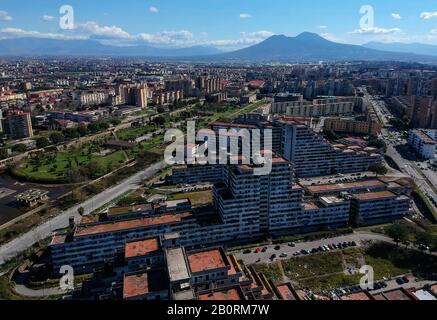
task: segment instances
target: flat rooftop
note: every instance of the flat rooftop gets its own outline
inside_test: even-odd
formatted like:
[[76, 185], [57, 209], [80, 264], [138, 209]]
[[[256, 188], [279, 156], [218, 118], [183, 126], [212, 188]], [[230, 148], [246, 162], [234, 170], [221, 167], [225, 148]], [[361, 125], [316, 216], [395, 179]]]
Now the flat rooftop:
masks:
[[309, 192], [313, 193], [328, 192], [332, 192], [350, 190], [350, 189], [380, 187], [385, 186], [385, 183], [379, 180], [375, 179], [373, 180], [358, 181], [356, 182], [344, 183], [326, 184], [310, 186], [305, 187]]
[[149, 204], [144, 204], [146, 205], [139, 205], [124, 207], [113, 207], [108, 209], [108, 216], [118, 215], [127, 214], [138, 212], [144, 212], [151, 211], [153, 207]]
[[330, 205], [337, 204], [345, 202], [345, 199], [339, 197], [333, 196], [325, 196], [320, 198], [320, 202], [325, 205]]
[[405, 289], [399, 288], [400, 289], [396, 289], [381, 293], [374, 295], [375, 300], [414, 300], [406, 291]]
[[210, 123], [210, 126], [215, 126], [239, 128], [255, 129], [258, 128], [254, 125], [243, 124], [237, 123], [233, 123], [218, 121]]
[[75, 232], [75, 236], [87, 236], [97, 234], [106, 233], [139, 228], [152, 226], [155, 225], [166, 224], [174, 222], [180, 222], [181, 220], [192, 216], [192, 213], [184, 212], [186, 213], [173, 214], [169, 214], [160, 216], [152, 217], [147, 217], [133, 220], [125, 221], [109, 222], [104, 224], [89, 226], [79, 226]]
[[359, 292], [357, 293], [353, 293], [345, 295], [340, 298], [342, 300], [373, 300], [371, 296], [370, 296], [364, 292]]
[[296, 297], [295, 297], [289, 284], [281, 284], [276, 286], [283, 300], [296, 300]]
[[397, 196], [393, 193], [389, 191], [381, 191], [379, 192], [373, 192], [356, 194], [355, 193], [354, 198], [362, 201], [371, 200], [377, 200], [379, 199], [392, 198]]
[[154, 253], [160, 250], [159, 238], [152, 238], [154, 239], [149, 239], [140, 241], [130, 242], [126, 243], [125, 250], [125, 258], [129, 258], [147, 255], [148, 254]]
[[210, 300], [220, 301], [235, 300], [244, 300], [244, 297], [240, 291], [234, 288], [230, 289], [212, 292], [208, 293], [204, 293], [199, 295], [199, 300], [205, 301]]
[[189, 279], [190, 277], [188, 268], [186, 264], [185, 255], [183, 249], [179, 247], [179, 248], [166, 249], [165, 255], [166, 253], [166, 258], [169, 276], [171, 282], [175, 282]]
[[164, 270], [157, 270], [131, 275], [125, 275], [123, 283], [123, 298], [125, 299], [134, 298], [139, 296], [143, 296], [153, 292], [159, 292], [167, 289], [168, 285], [168, 280], [166, 280], [167, 277]]
[[222, 253], [220, 249], [216, 248], [218, 249], [207, 250], [199, 252], [189, 253], [187, 255], [189, 266], [192, 273], [202, 272], [208, 270], [212, 270], [221, 268], [225, 268], [228, 266], [225, 262], [225, 258]]

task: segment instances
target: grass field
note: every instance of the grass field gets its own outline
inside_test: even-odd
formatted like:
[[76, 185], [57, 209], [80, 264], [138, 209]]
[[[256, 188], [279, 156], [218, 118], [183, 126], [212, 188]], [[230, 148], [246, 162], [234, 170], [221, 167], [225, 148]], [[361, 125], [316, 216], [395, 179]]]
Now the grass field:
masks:
[[257, 271], [255, 272], [260, 272], [262, 273], [269, 279], [276, 283], [278, 283], [282, 282], [283, 276], [280, 265], [277, 261], [276, 263], [269, 263], [271, 264], [264, 263], [258, 264], [253, 267]]
[[152, 132], [157, 129], [152, 125], [144, 125], [146, 126], [133, 127], [120, 130], [116, 132], [116, 135], [119, 140], [127, 141], [131, 140], [135, 140], [135, 139]]
[[206, 191], [195, 192], [189, 193], [183, 193], [171, 195], [169, 196], [169, 200], [175, 200], [189, 198], [193, 206], [205, 205], [211, 203], [212, 201], [212, 193], [211, 189]]
[[268, 264], [258, 264], [253, 267], [259, 272], [264, 272], [267, 277], [275, 282], [282, 281], [282, 274], [281, 270], [283, 270], [286, 277], [296, 283], [298, 288], [312, 290], [316, 292], [354, 285], [357, 285], [362, 275], [358, 273], [352, 274], [344, 273], [347, 268], [358, 270], [361, 266], [365, 264], [373, 267], [375, 280], [379, 280], [385, 277], [391, 278], [411, 272], [416, 276], [426, 278], [431, 278], [433, 274], [435, 275], [437, 268], [437, 257], [424, 254], [420, 252], [394, 246], [395, 245], [384, 243], [377, 243], [368, 248], [353, 248], [339, 251], [317, 254], [289, 259]]
[[75, 150], [60, 152], [53, 154], [47, 154], [43, 157], [38, 159], [29, 159], [22, 165], [15, 169], [15, 174], [23, 177], [32, 181], [44, 180], [42, 181], [53, 180], [64, 180], [67, 170], [85, 166], [94, 161], [97, 163], [96, 176], [101, 176], [118, 167], [122, 165], [126, 160], [123, 151], [117, 151], [105, 156], [96, 155], [97, 149], [93, 148], [89, 145], [82, 146], [82, 148]]

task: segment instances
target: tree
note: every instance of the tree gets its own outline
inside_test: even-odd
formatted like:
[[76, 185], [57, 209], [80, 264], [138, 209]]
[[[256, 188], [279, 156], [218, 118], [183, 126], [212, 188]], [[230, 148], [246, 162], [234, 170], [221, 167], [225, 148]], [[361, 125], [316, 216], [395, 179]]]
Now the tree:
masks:
[[368, 146], [370, 147], [374, 147], [379, 149], [383, 149], [384, 151], [385, 152], [387, 150], [387, 146], [385, 142], [383, 140], [373, 136], [369, 139]]
[[419, 245], [427, 246], [431, 246], [433, 243], [433, 236], [428, 232], [418, 232], [416, 235], [416, 243]]
[[17, 144], [13, 146], [11, 147], [13, 148], [11, 148], [13, 152], [22, 153], [23, 153], [27, 151], [27, 148], [25, 144]]
[[99, 163], [96, 161], [92, 161], [85, 167], [88, 169], [89, 173], [89, 178], [92, 178], [98, 176], [99, 167]]
[[338, 136], [333, 132], [335, 131], [329, 130], [324, 130], [323, 132], [326, 138], [327, 139], [331, 141], [339, 139], [338, 138]]
[[161, 126], [165, 124], [166, 121], [164, 117], [160, 116], [157, 117], [152, 121], [156, 124]]
[[384, 165], [380, 164], [373, 164], [375, 165], [371, 165], [369, 168], [370, 171], [376, 173], [378, 175], [383, 175], [387, 174], [388, 170], [387, 169]]
[[389, 237], [390, 237], [395, 241], [398, 246], [400, 242], [404, 242], [407, 241], [408, 237], [408, 229], [403, 225], [399, 223], [395, 223], [389, 227], [386, 232]]
[[83, 207], [79, 207], [78, 210], [79, 215], [83, 216], [85, 212], [85, 209]]
[[2, 160], [7, 158], [8, 157], [8, 153], [6, 149], [0, 149], [0, 159]]
[[114, 118], [111, 120], [111, 124], [115, 126], [119, 125], [119, 123], [120, 125], [122, 121], [118, 118]]
[[157, 112], [160, 113], [160, 114], [165, 112], [165, 109], [161, 106], [160, 105], [157, 109]]
[[50, 146], [50, 142], [47, 138], [43, 137], [40, 137], [36, 139], [36, 144], [37, 148], [44, 148], [48, 146], [49, 144]]
[[89, 132], [88, 128], [84, 125], [81, 125], [77, 127], [77, 132], [81, 137], [85, 136], [90, 133]]
[[54, 144], [58, 144], [64, 141], [65, 139], [64, 135], [60, 132], [54, 132], [49, 135], [49, 138], [53, 145]]
[[79, 136], [78, 132], [77, 132], [76, 128], [68, 128], [66, 129], [65, 129], [64, 133], [65, 137], [69, 138], [70, 139], [78, 138]]

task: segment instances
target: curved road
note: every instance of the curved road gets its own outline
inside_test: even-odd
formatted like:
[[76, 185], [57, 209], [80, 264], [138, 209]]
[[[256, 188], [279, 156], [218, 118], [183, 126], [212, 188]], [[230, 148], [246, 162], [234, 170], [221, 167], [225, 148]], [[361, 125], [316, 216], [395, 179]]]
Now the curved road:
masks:
[[[293, 255], [293, 254], [302, 250], [306, 250], [310, 251], [314, 248], [318, 248], [320, 246], [334, 243], [354, 241], [356, 242], [358, 246], [362, 246], [365, 241], [374, 241], [385, 242], [395, 244], [395, 242], [390, 238], [384, 235], [365, 231], [356, 231], [356, 232], [346, 235], [306, 242], [297, 242], [294, 247], [290, 247], [285, 243], [280, 245], [281, 249], [277, 250], [273, 249], [279, 244], [265, 245], [260, 245], [261, 248], [265, 247], [268, 249], [264, 252], [255, 253], [252, 247], [251, 253], [244, 253], [245, 249], [235, 253], [236, 258], [243, 261], [248, 265], [264, 262], [268, 263], [272, 262], [270, 258], [275, 253], [277, 256], [274, 261], [290, 259]], [[282, 253], [286, 253], [288, 257], [281, 258], [278, 256]], [[410, 245], [409, 249], [420, 251], [416, 247]], [[437, 255], [437, 253], [429, 253], [427, 254]]]
[[129, 190], [137, 189], [143, 180], [151, 179], [159, 170], [163, 169], [168, 165], [163, 161], [151, 166], [145, 170], [137, 173], [114, 186], [102, 192], [80, 204], [73, 207], [67, 210], [50, 220], [21, 235], [10, 242], [5, 244], [0, 247], [0, 265], [24, 251], [36, 243], [50, 236], [54, 230], [64, 228], [68, 226], [69, 217], [74, 216], [76, 222], [79, 222], [81, 218], [77, 211], [79, 207], [83, 207], [86, 212], [91, 212], [103, 206], [112, 200], [120, 196]]

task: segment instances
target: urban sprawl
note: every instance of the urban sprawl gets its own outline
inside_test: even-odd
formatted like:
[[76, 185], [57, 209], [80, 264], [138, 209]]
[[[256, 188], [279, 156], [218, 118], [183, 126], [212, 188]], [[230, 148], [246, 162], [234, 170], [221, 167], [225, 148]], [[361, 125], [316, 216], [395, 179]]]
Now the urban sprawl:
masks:
[[[104, 58], [22, 59], [2, 59], [0, 66], [0, 261], [9, 269], [1, 278], [9, 297], [38, 297], [57, 296], [64, 299], [91, 300], [428, 300], [437, 300], [437, 162], [435, 158], [437, 138], [437, 67], [405, 63], [369, 62], [253, 65], [223, 64], [147, 63], [140, 59]], [[216, 144], [211, 150], [226, 155], [229, 164], [188, 164], [168, 165], [164, 160], [164, 149], [171, 143], [163, 138], [169, 129], [185, 130], [187, 121], [194, 121], [197, 128], [220, 138], [185, 144], [182, 152], [188, 157], [201, 153], [203, 143]], [[261, 155], [271, 155], [271, 171], [264, 175], [257, 174], [258, 164], [230, 151], [228, 147], [233, 141], [240, 151], [253, 148], [253, 139], [243, 140], [243, 132], [251, 137], [257, 132], [261, 133]], [[364, 264], [374, 268], [375, 280], [369, 288], [360, 287], [360, 269]], [[74, 274], [73, 281], [59, 287], [66, 275], [65, 270]], [[271, 147], [264, 146], [263, 136], [267, 129], [271, 134]]]

